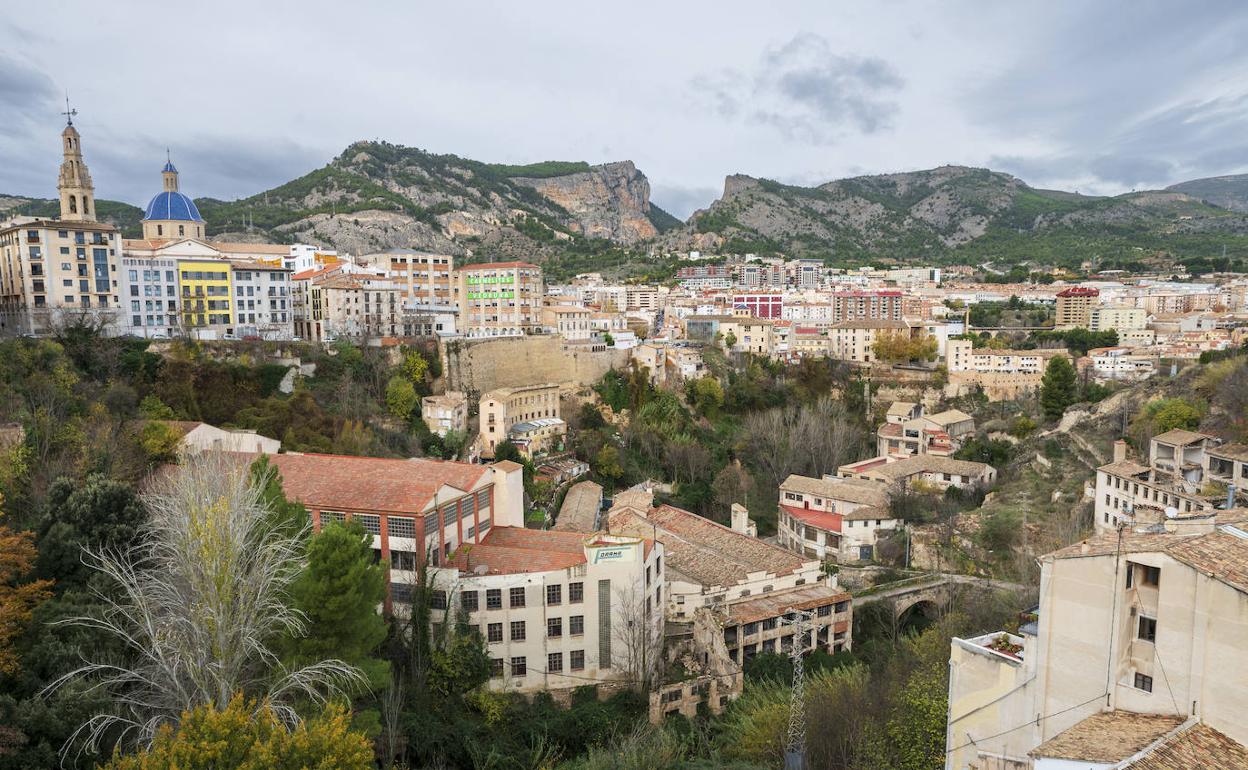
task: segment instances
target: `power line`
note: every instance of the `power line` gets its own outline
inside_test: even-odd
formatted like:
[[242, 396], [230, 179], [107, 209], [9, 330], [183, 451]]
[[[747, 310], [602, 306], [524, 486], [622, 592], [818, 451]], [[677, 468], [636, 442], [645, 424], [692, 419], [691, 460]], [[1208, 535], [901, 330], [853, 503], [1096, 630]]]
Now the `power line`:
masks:
[[[1017, 726], [992, 735], [981, 738], [980, 741], [987, 741], [1007, 734], [1032, 724], [1038, 724], [1046, 720], [1090, 704], [1108, 695], [1107, 691], [1083, 702], [1049, 714], [1041, 716]], [[947, 755], [976, 744], [976, 740], [970, 738], [967, 742], [946, 751]]]

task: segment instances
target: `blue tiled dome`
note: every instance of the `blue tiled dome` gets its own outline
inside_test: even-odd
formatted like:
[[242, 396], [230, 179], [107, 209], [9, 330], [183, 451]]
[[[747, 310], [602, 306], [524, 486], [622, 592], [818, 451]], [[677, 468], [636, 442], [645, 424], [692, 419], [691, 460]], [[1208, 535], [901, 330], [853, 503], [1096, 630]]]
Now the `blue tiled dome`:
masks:
[[161, 172], [170, 172], [177, 173], [176, 169], [170, 160], [167, 162]]
[[182, 192], [159, 192], [148, 204], [144, 217], [145, 220], [168, 220], [202, 222], [204, 221], [192, 199]]

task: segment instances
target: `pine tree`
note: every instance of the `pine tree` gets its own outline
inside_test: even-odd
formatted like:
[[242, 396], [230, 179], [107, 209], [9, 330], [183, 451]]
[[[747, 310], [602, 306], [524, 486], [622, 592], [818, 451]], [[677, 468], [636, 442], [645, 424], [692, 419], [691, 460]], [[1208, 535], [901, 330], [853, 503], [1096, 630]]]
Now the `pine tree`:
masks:
[[1049, 361], [1042, 379], [1040, 397], [1041, 407], [1049, 419], [1059, 419], [1068, 407], [1077, 400], [1077, 380], [1075, 370], [1066, 356], [1057, 356]]

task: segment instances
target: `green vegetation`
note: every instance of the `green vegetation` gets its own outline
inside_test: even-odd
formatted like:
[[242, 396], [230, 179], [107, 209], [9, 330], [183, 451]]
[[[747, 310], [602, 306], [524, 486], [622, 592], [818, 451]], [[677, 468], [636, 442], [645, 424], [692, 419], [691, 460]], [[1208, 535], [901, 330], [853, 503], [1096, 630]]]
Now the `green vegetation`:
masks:
[[1076, 374], [1073, 366], [1065, 356], [1056, 356], [1049, 361], [1043, 376], [1040, 397], [1040, 402], [1046, 416], [1051, 420], [1059, 419], [1064, 413], [1067, 407], [1076, 402], [1077, 398]]

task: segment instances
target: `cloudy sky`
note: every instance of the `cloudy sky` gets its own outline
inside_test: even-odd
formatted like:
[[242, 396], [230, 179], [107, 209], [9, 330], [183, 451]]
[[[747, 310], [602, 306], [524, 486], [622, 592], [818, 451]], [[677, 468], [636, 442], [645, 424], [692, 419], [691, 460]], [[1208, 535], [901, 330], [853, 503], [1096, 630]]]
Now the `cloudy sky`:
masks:
[[1015, 173], [1033, 185], [1107, 194], [1248, 169], [1248, 5], [1235, 2], [844, 2], [515, 2], [233, 2], [187, 4], [46, 0], [0, 22], [0, 192], [54, 197], [64, 93], [70, 93], [99, 196], [141, 204], [157, 190], [166, 146], [171, 147], [187, 193], [228, 199], [252, 194], [322, 166], [353, 140], [374, 138], [487, 161], [632, 160], [649, 176], [655, 202], [683, 217], [717, 197], [726, 173], [743, 173], [806, 185], [850, 175], [920, 169], [948, 163], [984, 166]]

